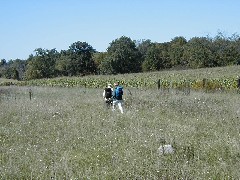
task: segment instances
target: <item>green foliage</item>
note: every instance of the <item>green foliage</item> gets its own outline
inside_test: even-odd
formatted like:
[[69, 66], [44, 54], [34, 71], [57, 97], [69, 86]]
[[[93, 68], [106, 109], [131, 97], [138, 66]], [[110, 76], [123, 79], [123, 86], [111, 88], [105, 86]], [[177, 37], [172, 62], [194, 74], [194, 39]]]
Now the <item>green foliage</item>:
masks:
[[93, 60], [92, 55], [95, 51], [88, 43], [79, 41], [72, 44], [67, 51], [61, 51], [59, 54], [55, 49], [49, 50], [45, 50], [40, 48], [36, 49], [36, 56], [30, 56], [28, 60], [28, 64], [26, 72], [26, 79], [31, 79], [50, 78], [58, 76], [56, 75], [70, 76], [74, 76], [84, 74], [91, 74], [96, 72], [96, 68]]
[[220, 33], [213, 39], [213, 43], [212, 45], [214, 57], [216, 58], [216, 63], [217, 61], [218, 66], [224, 66], [228, 65], [237, 64], [240, 58], [240, 54], [239, 47], [240, 43], [239, 42], [240, 37], [234, 37], [234, 34], [232, 38], [228, 38], [224, 36]]
[[10, 67], [12, 68], [8, 68], [5, 74], [5, 78], [12, 79], [20, 80], [19, 79], [19, 73], [16, 68]]
[[46, 78], [50, 78], [55, 76], [55, 65], [56, 59], [57, 59], [59, 54], [58, 53], [55, 49], [49, 50], [45, 50], [41, 48], [39, 48], [35, 50], [36, 54], [35, 56], [30, 56], [28, 60], [28, 63], [26, 73], [26, 79], [35, 79]]
[[211, 42], [210, 40], [206, 38], [201, 38], [195, 37], [191, 39], [190, 39], [186, 46], [185, 47], [184, 56], [183, 54], [185, 60], [187, 60], [187, 63], [190, 68], [197, 68], [210, 67], [215, 66], [214, 61], [214, 59], [212, 55], [211, 46]]
[[4, 64], [8, 64], [7, 63], [5, 59], [1, 59], [0, 66], [0, 67], [6, 65]]
[[70, 61], [71, 75], [72, 75], [91, 74], [96, 72], [96, 67], [93, 58], [93, 54], [95, 51], [92, 46], [85, 42], [81, 42], [79, 41], [74, 43], [69, 47], [68, 54]]
[[[34, 55], [30, 55], [26, 61], [17, 59], [8, 61], [8, 62], [3, 58], [0, 63], [0, 77], [24, 79], [31, 79], [50, 78], [62, 76], [80, 76], [92, 74], [121, 74], [154, 71], [160, 71], [168, 69], [197, 69], [197, 68], [226, 66], [240, 64], [240, 39], [238, 35], [234, 34], [230, 37], [226, 37], [221, 32], [216, 37], [212, 38], [208, 37], [193, 37], [188, 41], [183, 37], [181, 36], [173, 38], [170, 42], [160, 43], [156, 42], [152, 43], [150, 39], [144, 40], [133, 40], [129, 37], [123, 36], [112, 41], [107, 49], [107, 52], [98, 52], [90, 45], [86, 42], [78, 41], [70, 45], [68, 50], [62, 50], [58, 53], [56, 49], [48, 50], [40, 48], [35, 50], [36, 54]], [[9, 74], [15, 74], [13, 76]]]
[[7, 79], [11, 79], [22, 80], [24, 77], [24, 75], [26, 67], [27, 62], [19, 59], [13, 60], [6, 62], [6, 60], [2, 59], [0, 65], [0, 77], [7, 78]]
[[93, 59], [97, 69], [97, 74], [100, 74], [101, 70], [102, 69], [103, 69], [103, 74], [107, 74], [108, 73], [104, 72], [104, 69], [107, 69], [111, 67], [109, 67], [103, 68], [102, 66], [106, 66], [104, 64], [104, 59], [106, 58], [107, 54], [106, 52], [98, 52], [93, 54]]
[[142, 67], [143, 71], [158, 71], [162, 69], [169, 68], [170, 66], [170, 61], [168, 53], [168, 46], [170, 46], [166, 43], [164, 44], [155, 44], [150, 47], [147, 52], [144, 60], [142, 64]]
[[178, 66], [186, 66], [186, 63], [183, 57], [184, 52], [185, 48], [186, 43], [187, 45], [187, 40], [183, 37], [176, 37], [170, 42], [169, 51], [168, 49], [170, 60], [171, 60], [171, 64], [173, 67]]
[[135, 41], [136, 46], [141, 55], [142, 58], [144, 59], [146, 55], [149, 48], [153, 45], [155, 44], [153, 43], [152, 43], [150, 39], [146, 39], [148, 40], [143, 40]]
[[129, 73], [140, 72], [141, 70], [141, 59], [140, 54], [136, 47], [136, 44], [130, 38], [123, 36], [111, 42], [110, 45], [107, 50], [107, 56], [102, 63], [101, 68], [101, 73], [121, 73]]
[[73, 72], [72, 71], [71, 66], [72, 68], [70, 55], [68, 55], [67, 51], [61, 51], [59, 59], [56, 60], [55, 68], [57, 72], [58, 75], [63, 76], [71, 76]]
[[99, 66], [100, 75], [101, 74], [108, 75], [113, 74], [117, 74], [117, 70], [115, 68], [114, 70], [113, 63], [114, 65], [113, 60], [111, 57], [107, 56], [106, 56]]

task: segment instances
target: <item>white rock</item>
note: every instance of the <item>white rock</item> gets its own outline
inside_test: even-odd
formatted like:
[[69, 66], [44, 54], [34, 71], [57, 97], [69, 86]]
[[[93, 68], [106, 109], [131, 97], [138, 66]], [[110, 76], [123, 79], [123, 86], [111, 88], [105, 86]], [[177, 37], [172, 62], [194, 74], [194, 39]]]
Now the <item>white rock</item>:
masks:
[[158, 152], [162, 155], [163, 154], [173, 154], [174, 152], [174, 147], [173, 149], [172, 145], [168, 144], [166, 145], [162, 145], [158, 148]]

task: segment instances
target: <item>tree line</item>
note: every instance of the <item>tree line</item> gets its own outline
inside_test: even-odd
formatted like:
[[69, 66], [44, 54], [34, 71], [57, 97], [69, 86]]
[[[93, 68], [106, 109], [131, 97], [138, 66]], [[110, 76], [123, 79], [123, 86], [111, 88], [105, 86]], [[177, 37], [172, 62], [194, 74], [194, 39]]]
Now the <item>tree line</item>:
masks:
[[133, 40], [129, 37], [123, 36], [112, 41], [106, 51], [107, 52], [97, 52], [91, 45], [86, 42], [77, 41], [70, 45], [69, 49], [58, 52], [55, 48], [50, 50], [39, 48], [35, 49], [35, 54], [29, 55], [28, 59], [24, 60], [19, 59], [6, 61], [4, 58], [0, 62], [0, 77], [11, 79], [25, 80], [47, 78], [52, 78], [62, 76], [82, 76], [91, 74], [94, 75], [106, 74], [104, 75], [132, 73], [155, 71], [160, 71], [166, 69], [185, 69], [190, 68], [192, 69], [208, 67], [216, 67], [240, 64], [240, 35], [234, 34], [230, 37], [225, 37], [222, 33], [218, 33], [214, 38], [208, 37], [194, 37], [187, 41], [185, 37], [179, 36], [174, 38], [169, 42], [160, 43], [149, 40]]

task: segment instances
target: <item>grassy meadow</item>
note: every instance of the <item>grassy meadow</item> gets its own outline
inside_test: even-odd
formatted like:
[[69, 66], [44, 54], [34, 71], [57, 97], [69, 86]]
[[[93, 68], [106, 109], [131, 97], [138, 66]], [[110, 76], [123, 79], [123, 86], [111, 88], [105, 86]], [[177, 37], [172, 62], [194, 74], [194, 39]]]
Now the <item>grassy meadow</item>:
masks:
[[[126, 87], [124, 91], [125, 105], [123, 115], [118, 111], [113, 112], [105, 107], [102, 96], [103, 88], [85, 88], [75, 87], [69, 88], [49, 87], [3, 86], [0, 90], [0, 173], [0, 179], [240, 179], [240, 99], [239, 94], [233, 92], [228, 93], [224, 92], [208, 93], [201, 91], [192, 91], [187, 95], [181, 91], [134, 88]], [[159, 154], [158, 149], [162, 143], [171, 144], [175, 149], [174, 154]], [[30, 101], [30, 88], [32, 94]]]

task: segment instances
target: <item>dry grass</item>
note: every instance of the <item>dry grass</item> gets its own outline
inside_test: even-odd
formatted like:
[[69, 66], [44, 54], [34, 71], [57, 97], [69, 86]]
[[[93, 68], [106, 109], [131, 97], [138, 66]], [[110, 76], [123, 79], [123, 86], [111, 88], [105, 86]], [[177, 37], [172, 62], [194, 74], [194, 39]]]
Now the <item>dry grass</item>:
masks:
[[[153, 90], [145, 90], [131, 89], [131, 94], [125, 88], [125, 114], [113, 113], [104, 107], [102, 96], [102, 89], [56, 88], [31, 87], [33, 97], [30, 101], [28, 87], [11, 87], [1, 87], [2, 93], [0, 99], [0, 136], [1, 150], [0, 163], [1, 179], [120, 179], [238, 179], [240, 175], [239, 171], [240, 161], [240, 129], [239, 118], [240, 108], [239, 94], [191, 92], [188, 96], [171, 92], [164, 92]], [[173, 154], [160, 155], [157, 150], [163, 141], [174, 146], [176, 150]]]

